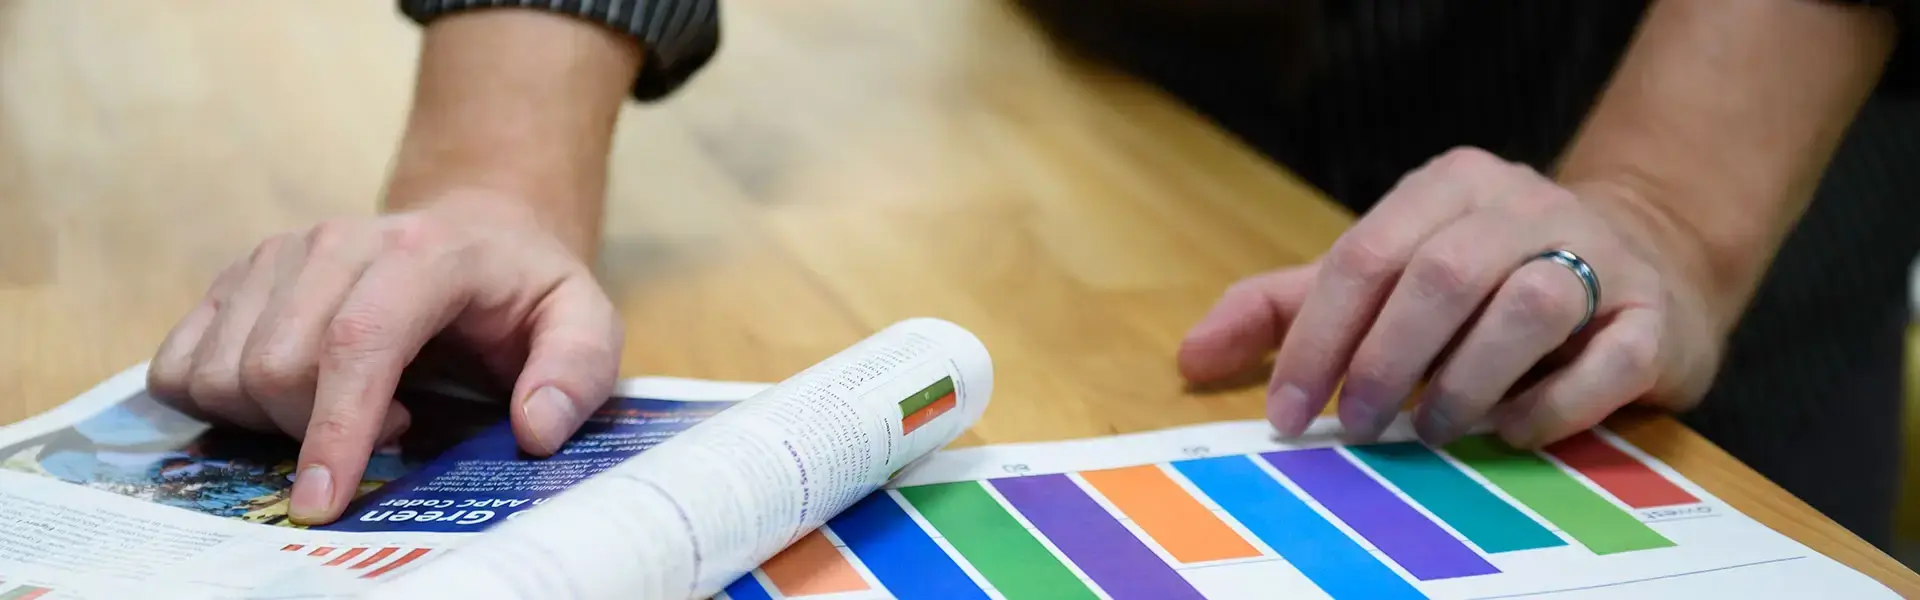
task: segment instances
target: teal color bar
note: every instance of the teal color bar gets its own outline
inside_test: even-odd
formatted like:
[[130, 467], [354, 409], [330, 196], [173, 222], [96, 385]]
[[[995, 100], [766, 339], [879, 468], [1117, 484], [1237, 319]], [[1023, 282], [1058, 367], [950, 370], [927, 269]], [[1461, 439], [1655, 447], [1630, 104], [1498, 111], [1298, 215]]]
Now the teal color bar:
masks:
[[1493, 493], [1427, 447], [1417, 442], [1349, 446], [1349, 451], [1363, 463], [1487, 554], [1563, 546], [1567, 542]]

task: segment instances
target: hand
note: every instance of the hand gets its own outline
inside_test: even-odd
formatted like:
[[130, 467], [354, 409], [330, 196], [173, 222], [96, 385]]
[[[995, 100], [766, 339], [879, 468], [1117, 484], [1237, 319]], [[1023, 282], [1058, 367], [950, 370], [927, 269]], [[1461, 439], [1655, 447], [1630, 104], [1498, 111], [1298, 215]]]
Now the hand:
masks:
[[[1677, 274], [1666, 249], [1684, 241], [1659, 239], [1632, 202], [1594, 192], [1575, 193], [1524, 167], [1472, 149], [1452, 151], [1408, 175], [1313, 264], [1260, 274], [1235, 284], [1186, 338], [1178, 361], [1188, 379], [1217, 380], [1256, 365], [1277, 346], [1267, 397], [1268, 417], [1283, 436], [1299, 436], [1339, 387], [1338, 415], [1349, 441], [1375, 440], [1416, 388], [1414, 428], [1427, 443], [1442, 445], [1490, 419], [1508, 444], [1534, 448], [1595, 425], [1619, 407], [1638, 400], [1680, 411], [1696, 403], [1711, 383], [1723, 345], [1698, 285]], [[1587, 290], [1571, 269], [1555, 262], [1529, 259], [1556, 248], [1570, 251], [1588, 262], [1600, 283], [1600, 301], [1587, 325]]]
[[612, 392], [623, 340], [615, 311], [583, 262], [510, 203], [478, 195], [448, 196], [410, 212], [324, 223], [303, 233], [273, 236], [217, 277], [203, 300], [176, 325], [149, 364], [151, 392], [198, 416], [252, 430], [284, 433], [303, 441], [289, 513], [296, 523], [317, 524], [335, 520], [355, 493], [373, 448], [400, 435], [409, 426], [409, 412], [392, 398], [402, 371], [432, 338], [451, 341], [479, 358], [494, 376], [513, 382], [511, 425], [522, 449], [537, 455], [551, 455]]

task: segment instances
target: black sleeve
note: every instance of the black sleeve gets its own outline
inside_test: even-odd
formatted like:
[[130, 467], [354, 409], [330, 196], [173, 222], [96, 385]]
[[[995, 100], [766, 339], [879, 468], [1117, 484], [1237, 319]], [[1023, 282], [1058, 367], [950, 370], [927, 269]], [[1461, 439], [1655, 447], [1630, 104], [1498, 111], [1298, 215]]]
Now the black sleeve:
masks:
[[516, 8], [545, 10], [580, 18], [631, 36], [640, 42], [646, 53], [645, 62], [637, 76], [632, 94], [639, 101], [654, 101], [668, 96], [709, 62], [717, 51], [719, 39], [719, 0], [398, 0], [401, 13], [423, 26], [442, 15], [464, 10], [492, 8]]

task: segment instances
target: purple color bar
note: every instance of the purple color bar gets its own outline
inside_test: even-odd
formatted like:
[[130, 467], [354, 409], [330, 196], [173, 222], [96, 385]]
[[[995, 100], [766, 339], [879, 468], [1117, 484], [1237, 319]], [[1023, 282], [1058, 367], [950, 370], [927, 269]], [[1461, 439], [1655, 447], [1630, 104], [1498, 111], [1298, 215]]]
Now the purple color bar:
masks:
[[1266, 453], [1263, 457], [1330, 512], [1416, 578], [1422, 581], [1499, 573], [1498, 569], [1459, 540], [1427, 518], [1332, 448], [1322, 448]]
[[1141, 599], [1204, 599], [1198, 591], [1064, 474], [1051, 474], [990, 480], [993, 487], [1078, 568], [1116, 600]]

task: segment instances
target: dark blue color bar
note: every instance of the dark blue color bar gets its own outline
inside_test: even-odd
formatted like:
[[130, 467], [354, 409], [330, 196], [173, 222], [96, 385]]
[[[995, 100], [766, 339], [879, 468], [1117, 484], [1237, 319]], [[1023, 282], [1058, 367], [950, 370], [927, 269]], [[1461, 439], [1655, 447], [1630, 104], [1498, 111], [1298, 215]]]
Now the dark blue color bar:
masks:
[[1350, 598], [1393, 599], [1404, 598], [1425, 599], [1424, 595], [1380, 560], [1316, 512], [1246, 456], [1229, 456], [1176, 462], [1172, 466], [1212, 500], [1321, 589], [1337, 600]]
[[828, 522], [827, 526], [867, 568], [890, 594], [901, 600], [986, 600], [988, 596], [885, 490], [869, 495]]
[[749, 573], [728, 586], [724, 591], [729, 600], [772, 600], [771, 596], [752, 574]]

